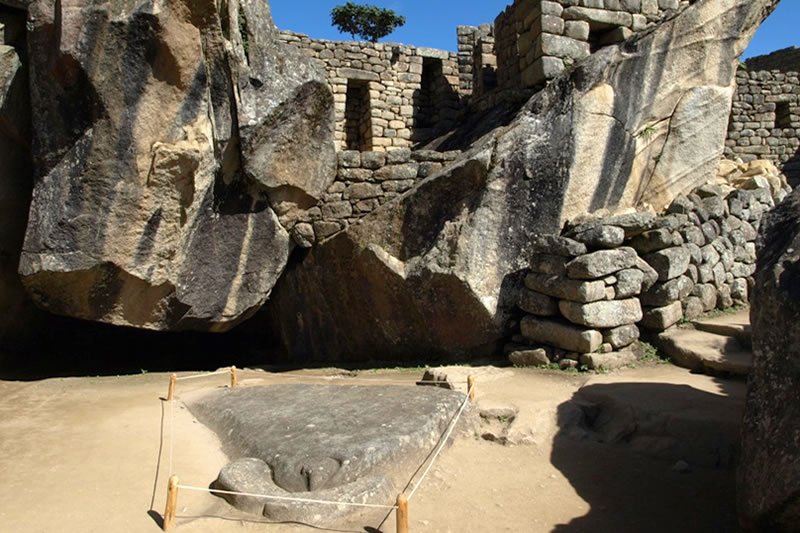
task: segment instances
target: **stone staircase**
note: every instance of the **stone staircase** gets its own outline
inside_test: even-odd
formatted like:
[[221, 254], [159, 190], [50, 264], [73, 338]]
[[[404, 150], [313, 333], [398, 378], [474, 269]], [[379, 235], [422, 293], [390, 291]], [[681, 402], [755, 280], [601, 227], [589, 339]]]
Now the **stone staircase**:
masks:
[[700, 318], [683, 327], [673, 328], [658, 335], [656, 342], [660, 351], [671, 359], [676, 365], [697, 371], [713, 374], [747, 375], [752, 367], [751, 334], [749, 319], [749, 308], [733, 313], [728, 313], [712, 318]]

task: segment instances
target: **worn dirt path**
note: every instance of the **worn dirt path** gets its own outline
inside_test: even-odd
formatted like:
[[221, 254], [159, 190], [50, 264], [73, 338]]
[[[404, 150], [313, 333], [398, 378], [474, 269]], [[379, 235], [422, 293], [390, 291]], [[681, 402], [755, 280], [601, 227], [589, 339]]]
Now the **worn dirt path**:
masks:
[[[579, 441], [563, 436], [556, 413], [587, 382], [607, 385], [639, 383], [658, 384], [667, 403], [688, 389], [713, 399], [714, 408], [739, 416], [744, 390], [743, 383], [725, 383], [668, 365], [652, 365], [600, 376], [517, 369], [508, 377], [478, 385], [478, 400], [512, 404], [520, 410], [517, 427], [533, 444], [507, 447], [477, 438], [460, 438], [441, 456], [410, 506], [411, 531], [443, 532], [521, 531], [525, 532], [672, 531], [736, 531], [732, 469], [692, 466], [690, 473], [673, 471], [674, 462], [634, 453], [631, 446]], [[168, 374], [146, 374], [97, 378], [55, 378], [32, 382], [0, 381], [0, 470], [3, 474], [3, 495], [0, 501], [0, 530], [8, 532], [159, 532], [170, 452], [165, 433], [174, 430], [173, 469], [185, 483], [206, 487], [226, 461], [216, 438], [177, 404], [174, 420], [168, 404], [160, 399], [167, 391]], [[177, 532], [316, 531], [305, 526], [261, 523], [237, 514], [222, 501], [205, 493], [180, 493]], [[294, 381], [318, 382], [325, 371], [305, 371], [303, 379], [256, 371], [239, 371], [243, 386]], [[420, 372], [384, 371], [339, 378], [342, 382], [379, 385], [387, 379], [412, 386]], [[179, 392], [226, 385], [226, 375], [179, 382]], [[380, 520], [371, 518], [353, 531], [380, 526]], [[394, 532], [394, 516], [380, 530]]]

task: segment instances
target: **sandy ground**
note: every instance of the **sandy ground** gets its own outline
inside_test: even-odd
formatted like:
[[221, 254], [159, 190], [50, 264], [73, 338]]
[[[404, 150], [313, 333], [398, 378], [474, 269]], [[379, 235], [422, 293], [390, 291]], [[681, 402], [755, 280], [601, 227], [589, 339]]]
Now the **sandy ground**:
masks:
[[[460, 436], [440, 458], [410, 504], [410, 531], [441, 532], [523, 531], [527, 532], [736, 531], [733, 469], [692, 467], [689, 473], [674, 471], [672, 461], [649, 458], [626, 446], [574, 440], [561, 434], [556, 412], [580, 388], [589, 384], [645, 384], [637, 395], [655, 385], [684, 396], [687, 389], [714, 400], [716, 408], [741, 413], [744, 384], [727, 383], [668, 365], [650, 365], [605, 375], [572, 374], [512, 368], [508, 377], [478, 384], [478, 401], [512, 404], [521, 411], [516, 423], [532, 444], [505, 446], [475, 437]], [[30, 382], [0, 380], [0, 470], [3, 474], [3, 496], [0, 500], [0, 530], [10, 532], [159, 532], [170, 460], [182, 483], [206, 488], [226, 461], [216, 436], [194, 421], [180, 403], [165, 403], [168, 374], [142, 374], [116, 377], [56, 378]], [[205, 493], [180, 491], [176, 532], [311, 531], [319, 529], [289, 524], [270, 524], [239, 515], [222, 501]], [[304, 379], [248, 369], [239, 373], [242, 386], [287, 382], [319, 382], [329, 371], [303, 371]], [[411, 386], [421, 373], [389, 370], [336, 378], [342, 382], [380, 386], [387, 380]], [[227, 375], [178, 382], [178, 393], [226, 385]], [[363, 526], [347, 530], [394, 532], [394, 515], [384, 521], [375, 515], [363, 518]]]

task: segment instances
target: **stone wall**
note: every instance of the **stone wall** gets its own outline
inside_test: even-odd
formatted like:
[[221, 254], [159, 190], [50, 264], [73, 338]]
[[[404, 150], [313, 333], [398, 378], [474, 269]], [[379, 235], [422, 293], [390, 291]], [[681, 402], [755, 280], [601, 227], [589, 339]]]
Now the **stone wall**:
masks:
[[414, 151], [398, 148], [387, 152], [373, 151], [362, 152], [350, 150], [338, 152], [338, 167], [336, 179], [317, 206], [307, 211], [302, 222], [295, 228], [294, 239], [300, 246], [309, 247], [319, 240], [331, 237], [370, 213], [385, 203], [409, 190], [422, 180], [441, 170], [444, 166], [458, 158], [460, 152], [440, 152], [429, 150]]
[[800, 48], [793, 46], [784, 49], [778, 50], [762, 56], [752, 57], [745, 61], [747, 70], [752, 71], [764, 71], [779, 70], [783, 72], [793, 71], [796, 72], [800, 71]]
[[[484, 53], [483, 44], [493, 42], [494, 37], [493, 33], [494, 29], [491, 24], [482, 24], [478, 26], [457, 26], [458, 62], [461, 95], [465, 97], [473, 95], [474, 77], [482, 78], [482, 74], [479, 69], [474, 68], [476, 64], [475, 57], [476, 52]], [[493, 49], [488, 52], [486, 65], [493, 72], [496, 68]]]
[[683, 9], [691, 3], [687, 0], [516, 0], [495, 19], [494, 26], [498, 86], [502, 89], [514, 89], [538, 86], [555, 77], [576, 62], [582, 60], [600, 47], [623, 41], [679, 9]]
[[729, 158], [737, 157], [746, 162], [757, 159], [768, 159], [773, 161], [783, 170], [793, 187], [800, 181], [800, 81], [797, 71], [790, 71], [784, 70], [760, 71], [740, 69], [737, 74], [737, 88], [734, 98], [725, 150], [725, 156]]
[[383, 151], [398, 148], [406, 148], [426, 141], [454, 126], [461, 109], [461, 69], [457, 54], [440, 50], [398, 44], [320, 40], [289, 31], [281, 31], [279, 39], [300, 48], [306, 56], [316, 59], [328, 75], [328, 82], [334, 95], [336, 111], [336, 141], [338, 150]]
[[748, 165], [724, 162], [719, 182], [702, 186], [690, 194], [679, 196], [661, 216], [643, 212], [589, 221], [568, 229], [563, 236], [535, 237], [529, 273], [519, 294], [518, 307], [526, 314], [520, 323], [520, 332], [506, 348], [510, 361], [519, 364], [541, 364], [558, 363], [561, 368], [613, 368], [636, 361], [636, 354], [629, 348], [643, 330], [651, 334], [649, 338], [685, 319], [693, 319], [705, 312], [747, 303], [756, 267], [755, 239], [763, 214], [788, 194], [789, 188], [767, 160]]

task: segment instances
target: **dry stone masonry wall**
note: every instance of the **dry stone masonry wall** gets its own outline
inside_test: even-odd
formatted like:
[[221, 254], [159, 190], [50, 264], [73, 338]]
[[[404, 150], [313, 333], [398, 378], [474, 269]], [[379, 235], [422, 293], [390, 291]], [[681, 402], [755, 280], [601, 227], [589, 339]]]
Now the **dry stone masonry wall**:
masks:
[[334, 96], [336, 120], [335, 138], [338, 150], [379, 151], [411, 147], [453, 127], [461, 109], [458, 54], [440, 50], [388, 43], [353, 42], [312, 39], [305, 35], [282, 30], [279, 37], [282, 41], [300, 48], [305, 55], [316, 60], [321, 68], [328, 73], [327, 79]]
[[705, 312], [747, 303], [755, 269], [756, 253], [755, 242], [762, 215], [789, 193], [788, 185], [771, 162], [763, 161], [741, 164], [724, 161], [717, 182], [701, 186], [690, 194], [678, 196], [661, 217], [647, 212], [632, 213], [581, 223], [568, 229], [563, 236], [539, 236], [534, 238], [534, 252], [524, 287], [519, 294], [518, 306], [526, 315], [521, 321], [519, 333], [505, 349], [510, 361], [522, 365], [558, 364], [562, 368], [615, 368], [635, 361], [637, 356], [630, 347], [644, 329], [651, 338], [685, 319], [693, 319]]
[[422, 180], [434, 174], [459, 157], [459, 151], [442, 152], [427, 150], [412, 151], [407, 148], [398, 148], [387, 152], [373, 151], [362, 152], [351, 150], [338, 152], [337, 176], [319, 204], [305, 213], [303, 221], [296, 226], [293, 236], [298, 245], [309, 248], [316, 242], [332, 236], [392, 199], [411, 189]]
[[689, 5], [690, 1], [668, 0], [516, 0], [495, 19], [494, 28], [498, 86], [503, 89], [514, 89], [524, 87], [535, 87], [556, 76], [601, 47], [627, 40], [635, 33]]
[[[800, 95], [800, 79], [797, 71], [786, 68], [800, 68], [788, 60], [783, 70], [761, 71], [740, 69], [736, 76], [737, 88], [733, 103], [725, 149], [726, 158], [738, 158], [745, 162], [757, 159], [768, 159], [776, 163], [783, 171], [794, 187], [800, 179]], [[762, 56], [765, 60], [763, 64], [773, 65], [775, 58], [770, 56]], [[792, 51], [800, 53], [800, 49], [788, 49]]]

